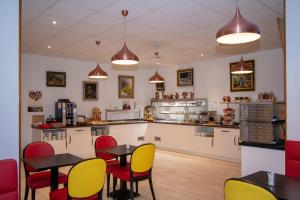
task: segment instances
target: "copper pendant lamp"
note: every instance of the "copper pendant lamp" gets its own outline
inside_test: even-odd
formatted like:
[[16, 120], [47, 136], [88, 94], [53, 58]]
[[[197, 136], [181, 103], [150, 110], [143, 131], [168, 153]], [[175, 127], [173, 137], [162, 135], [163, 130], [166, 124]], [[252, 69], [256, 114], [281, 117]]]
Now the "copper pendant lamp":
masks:
[[[155, 74], [151, 77], [149, 78], [149, 82], [152, 83], [161, 83], [165, 82], [164, 78], [158, 74], [157, 69], [156, 70]], [[155, 52], [155, 57], [153, 58], [159, 58], [158, 56], [158, 52]], [[158, 62], [155, 64], [158, 65]]]
[[243, 58], [241, 56], [241, 58], [240, 62], [233, 66], [231, 70], [231, 74], [244, 74], [253, 73], [253, 68], [251, 66], [244, 62]]
[[138, 64], [139, 60], [139, 58], [131, 51], [128, 48], [125, 41], [126, 35], [125, 37], [126, 31], [126, 17], [128, 14], [128, 10], [122, 10], [121, 12], [124, 17], [124, 43], [123, 47], [119, 52], [112, 56], [111, 60], [113, 64], [122, 65], [131, 65]]
[[[104, 79], [108, 77], [107, 73], [100, 67], [99, 62], [98, 60], [96, 68], [93, 69], [89, 74], [89, 78], [94, 79]], [[99, 49], [100, 41], [96, 41], [96, 45], [98, 46]]]
[[243, 17], [240, 12], [239, 7], [237, 7], [235, 15], [231, 21], [220, 29], [219, 30], [216, 35], [216, 39], [218, 43], [225, 44], [239, 44], [251, 42], [257, 40], [261, 37], [259, 27], [256, 25], [250, 22]]

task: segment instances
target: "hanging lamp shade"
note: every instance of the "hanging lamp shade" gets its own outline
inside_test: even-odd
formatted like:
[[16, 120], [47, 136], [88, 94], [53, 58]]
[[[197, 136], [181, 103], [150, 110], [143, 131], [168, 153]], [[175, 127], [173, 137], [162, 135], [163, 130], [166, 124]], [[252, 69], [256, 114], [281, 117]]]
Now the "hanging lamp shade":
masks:
[[155, 73], [151, 78], [150, 76], [149, 82], [152, 83], [161, 83], [165, 81], [163, 77], [158, 74], [157, 69]]
[[241, 58], [240, 62], [235, 65], [231, 68], [231, 74], [244, 74], [253, 73], [253, 68], [251, 66], [244, 62], [243, 58], [241, 56]]
[[108, 77], [107, 73], [103, 70], [102, 69], [98, 63], [96, 67], [96, 68], [92, 70], [89, 74], [89, 78], [94, 79], [103, 79]]
[[121, 13], [123, 15], [124, 19], [124, 44], [122, 49], [114, 55], [112, 56], [111, 60], [113, 64], [122, 65], [133, 65], [138, 64], [139, 60], [139, 58], [131, 51], [128, 48], [125, 41], [126, 35], [126, 17], [128, 14], [129, 13], [128, 10], [122, 10]]
[[218, 43], [227, 44], [239, 44], [251, 42], [256, 40], [260, 38], [261, 37], [259, 27], [245, 19], [241, 14], [239, 8], [237, 7], [235, 15], [231, 21], [220, 29], [219, 30], [216, 35], [216, 38]]
[[129, 50], [126, 44], [126, 42], [124, 42], [123, 48], [117, 53], [116, 54], [112, 56], [111, 60], [113, 64], [124, 65], [131, 65], [138, 64], [139, 60], [139, 59], [133, 52]]
[[[89, 78], [94, 79], [104, 79], [108, 77], [107, 73], [100, 67], [99, 63], [98, 61], [96, 68], [95, 68], [88, 74]], [[100, 42], [100, 41], [96, 41], [96, 44], [99, 48]]]

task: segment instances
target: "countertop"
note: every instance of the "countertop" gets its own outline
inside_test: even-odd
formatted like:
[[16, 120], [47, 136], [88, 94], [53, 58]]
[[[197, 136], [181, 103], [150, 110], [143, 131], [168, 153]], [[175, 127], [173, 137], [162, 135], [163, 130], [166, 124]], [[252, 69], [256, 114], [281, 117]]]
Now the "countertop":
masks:
[[278, 150], [283, 150], [284, 152], [285, 148], [285, 143], [284, 141], [279, 143], [273, 144], [268, 144], [253, 142], [249, 142], [243, 141], [239, 143], [242, 146], [256, 147], [261, 148], [271, 149]]
[[121, 125], [130, 124], [149, 123], [155, 123], [168, 124], [179, 125], [198, 126], [214, 127], [221, 128], [234, 128], [239, 129], [239, 125], [223, 125], [206, 123], [206, 124], [193, 123], [189, 122], [178, 122], [174, 121], [156, 120], [152, 121], [138, 120], [118, 120], [114, 121], [110, 121], [101, 123], [103, 124], [85, 125], [68, 126], [64, 127], [54, 128], [45, 129], [33, 127], [33, 128], [43, 130], [63, 129], [67, 128], [71, 128], [90, 127], [95, 127], [111, 125]]

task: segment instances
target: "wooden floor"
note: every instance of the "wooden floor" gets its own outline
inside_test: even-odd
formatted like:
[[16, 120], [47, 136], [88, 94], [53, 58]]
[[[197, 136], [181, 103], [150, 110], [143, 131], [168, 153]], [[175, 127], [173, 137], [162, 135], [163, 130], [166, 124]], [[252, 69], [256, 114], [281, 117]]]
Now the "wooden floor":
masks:
[[[182, 154], [159, 150], [156, 151], [153, 173], [154, 189], [158, 200], [219, 200], [223, 199], [223, 186], [224, 182], [227, 178], [240, 176], [240, 164], [236, 163], [217, 160], [201, 157]], [[145, 200], [150, 200], [152, 199], [149, 186], [148, 181], [144, 181], [139, 183], [139, 189], [141, 196], [136, 199]], [[49, 188], [36, 190], [36, 200], [44, 200], [49, 199]], [[24, 186], [25, 184], [24, 171], [22, 168], [21, 173], [21, 198], [24, 199]], [[68, 173], [69, 168], [64, 168], [61, 171]], [[106, 199], [106, 186], [103, 198]], [[29, 199], [31, 199], [29, 193]]]

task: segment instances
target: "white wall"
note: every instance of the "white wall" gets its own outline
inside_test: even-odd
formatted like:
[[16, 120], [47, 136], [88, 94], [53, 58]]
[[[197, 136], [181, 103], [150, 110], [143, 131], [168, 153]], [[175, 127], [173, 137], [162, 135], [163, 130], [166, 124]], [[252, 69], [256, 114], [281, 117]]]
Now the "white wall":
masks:
[[[123, 99], [118, 99], [118, 75], [133, 75], [135, 78], [135, 98], [130, 100], [132, 108], [133, 106], [133, 102], [136, 102], [137, 107], [143, 108], [145, 105], [150, 104], [150, 99], [154, 94], [154, 86], [148, 82], [146, 78], [151, 76], [153, 71], [140, 69], [132, 71], [124, 70], [113, 70], [110, 65], [100, 65], [108, 74], [108, 79], [104, 80], [99, 80], [99, 97], [98, 101], [83, 101], [82, 81], [89, 80], [88, 73], [96, 66], [96, 62], [90, 62], [52, 57], [43, 56], [28, 54], [22, 54], [22, 63], [23, 93], [22, 97], [23, 101], [22, 107], [24, 111], [22, 118], [22, 146], [23, 146], [31, 142], [31, 124], [32, 115], [44, 114], [46, 116], [55, 114], [55, 102], [61, 98], [66, 98], [77, 103], [77, 113], [91, 116], [93, 107], [100, 107], [102, 111], [102, 118], [104, 118], [104, 110], [107, 108], [116, 106], [121, 107]], [[44, 93], [41, 102], [44, 108], [43, 114], [38, 112], [34, 113], [27, 112], [28, 100], [28, 90], [40, 90]], [[46, 87], [46, 71], [61, 71], [66, 72], [67, 79], [65, 88], [55, 87]]]
[[0, 42], [1, 46], [0, 50], [1, 60], [0, 58], [1, 68], [0, 91], [1, 91], [0, 110], [1, 110], [0, 121], [1, 130], [0, 133], [0, 159], [11, 158], [15, 158], [18, 162], [19, 156], [19, 87], [19, 43], [19, 0], [2, 0], [0, 8], [0, 22], [1, 26], [0, 37]]
[[295, 140], [300, 141], [300, 132], [298, 124], [299, 120], [300, 102], [299, 104], [300, 96], [300, 89], [299, 78], [300, 70], [299, 59], [300, 55], [299, 50], [300, 42], [299, 38], [300, 32], [299, 22], [300, 14], [299, 12], [300, 8], [300, 0], [287, 0], [286, 3], [286, 71], [287, 103], [287, 136], [288, 140]]
[[[259, 92], [273, 91], [279, 101], [284, 101], [283, 66], [283, 53], [282, 49], [272, 49], [274, 50], [262, 51], [249, 54], [245, 54], [234, 56], [211, 60], [201, 62], [183, 66], [179, 66], [178, 68], [194, 68], [194, 77], [195, 97], [208, 97], [210, 110], [213, 110], [214, 104], [217, 104], [218, 113], [223, 115], [222, 110], [225, 105], [220, 105], [219, 103], [223, 97], [228, 95], [233, 98], [236, 96], [250, 96], [252, 100], [256, 100]], [[230, 92], [230, 80], [229, 63], [240, 61], [240, 56], [243, 56], [244, 60], [255, 59], [255, 91], [245, 92]], [[176, 82], [176, 69], [159, 69], [159, 73], [166, 79], [166, 92], [170, 93], [186, 91], [192, 91], [193, 87], [177, 87]]]
[[[90, 116], [93, 107], [98, 106], [103, 110], [112, 106], [121, 106], [122, 100], [118, 98], [118, 75], [135, 75], [135, 99], [130, 101], [132, 106], [134, 101], [136, 101], [138, 108], [150, 103], [150, 99], [154, 96], [155, 85], [149, 83], [147, 79], [154, 74], [154, 69], [147, 69], [141, 68], [136, 71], [123, 71], [112, 69], [110, 65], [101, 65], [109, 76], [108, 80], [99, 80], [99, 101], [82, 101], [82, 80], [88, 80], [88, 72], [95, 67], [96, 63], [90, 62], [26, 54], [22, 55], [23, 71], [22, 75], [23, 79], [23, 103], [22, 107], [25, 111], [22, 119], [23, 123], [22, 146], [31, 142], [31, 115], [40, 113], [30, 113], [26, 112], [28, 95], [28, 90], [42, 90], [43, 94], [42, 103], [44, 107], [44, 115], [54, 115], [54, 103], [60, 98], [67, 98], [78, 103], [78, 113]], [[158, 71], [166, 80], [166, 93], [172, 93], [186, 91], [192, 91], [193, 87], [182, 87], [178, 88], [176, 84], [176, 69], [194, 67], [194, 75], [195, 97], [205, 97], [209, 99], [210, 110], [217, 109], [219, 114], [223, 114], [222, 110], [226, 105], [218, 103], [224, 95], [237, 96], [250, 96], [253, 100], [257, 99], [258, 93], [264, 91], [273, 91], [278, 100], [283, 100], [283, 53], [282, 49], [275, 49], [273, 50], [263, 51], [250, 54], [243, 54], [244, 60], [255, 59], [255, 81], [256, 79], [255, 91], [251, 92], [230, 92], [230, 84], [229, 63], [239, 61], [241, 55], [206, 61], [178, 67], [169, 67], [165, 68], [161, 67]], [[65, 71], [67, 74], [67, 88], [60, 88], [46, 87], [46, 70], [55, 71]]]

